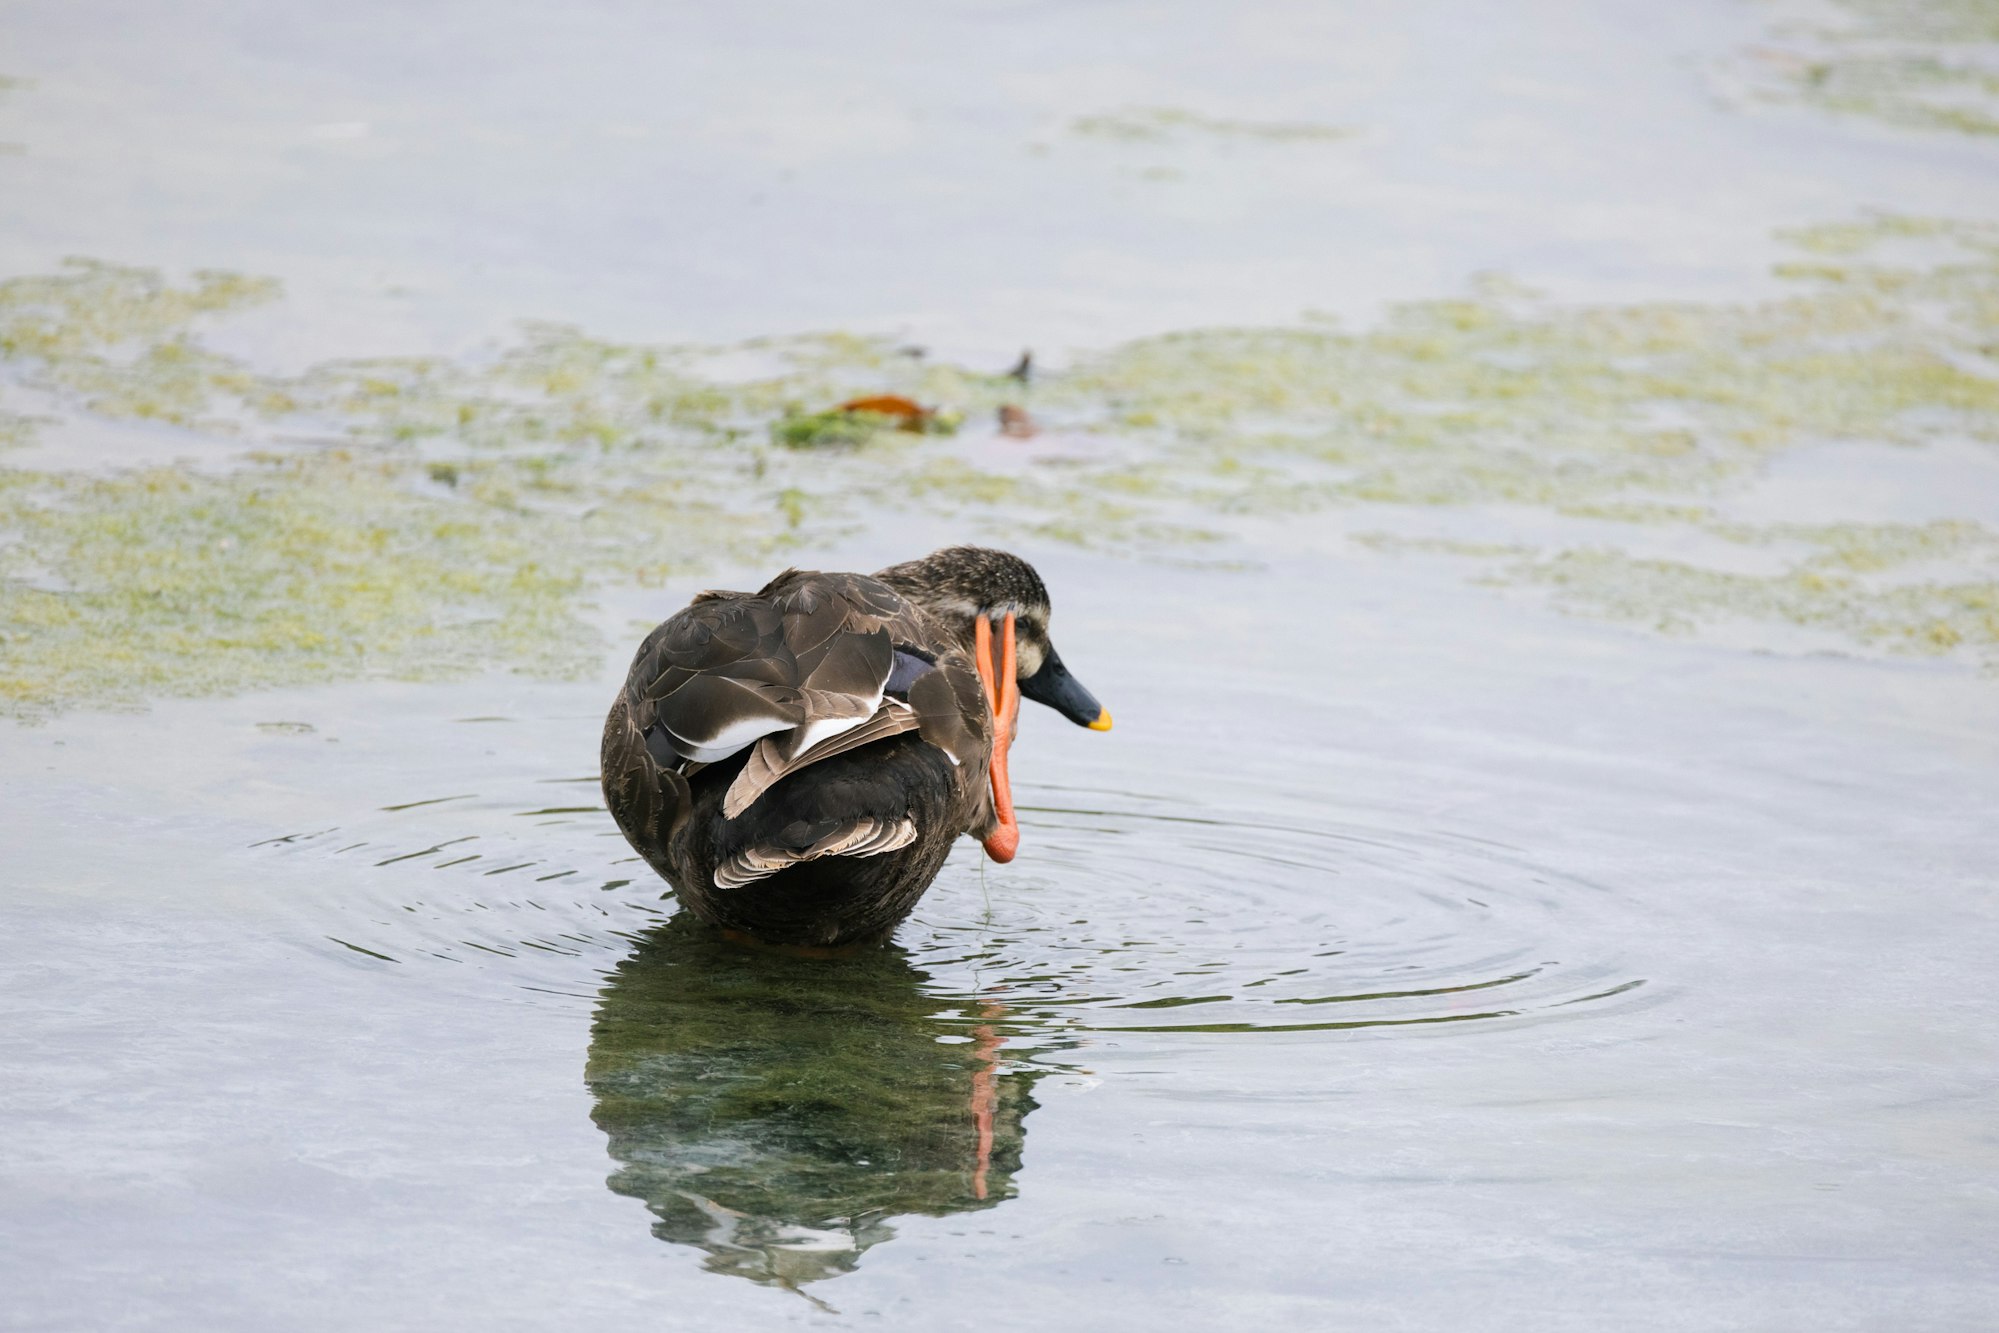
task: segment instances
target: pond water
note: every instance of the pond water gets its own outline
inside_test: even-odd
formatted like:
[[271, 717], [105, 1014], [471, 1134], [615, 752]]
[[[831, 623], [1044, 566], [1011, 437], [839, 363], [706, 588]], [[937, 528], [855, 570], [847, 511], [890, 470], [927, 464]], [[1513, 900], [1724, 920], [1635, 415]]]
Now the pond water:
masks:
[[[675, 14], [630, 4], [540, 7], [15, 4], [0, 21], [0, 461], [0, 1319], [21, 1328], [811, 1327], [1986, 1328], [1999, 1301], [1999, 912], [1999, 372], [1999, 91], [1993, 22], [1979, 5], [1523, 5], [1500, 27], [1480, 5], [961, 7]], [[594, 770], [601, 717], [641, 633], [704, 586], [754, 586], [784, 564], [868, 570], [967, 536], [1019, 548], [1051, 584], [1063, 657], [1118, 718], [1106, 736], [1030, 708], [1014, 758], [1023, 848], [1002, 868], [965, 842], [889, 949], [815, 960], [726, 945], [684, 919], [603, 812]], [[771, 424], [888, 387], [960, 410], [957, 434], [784, 447]], [[999, 403], [1030, 407], [1039, 436], [1000, 436]], [[1029, 344], [1043, 373], [1029, 386], [998, 375]]]

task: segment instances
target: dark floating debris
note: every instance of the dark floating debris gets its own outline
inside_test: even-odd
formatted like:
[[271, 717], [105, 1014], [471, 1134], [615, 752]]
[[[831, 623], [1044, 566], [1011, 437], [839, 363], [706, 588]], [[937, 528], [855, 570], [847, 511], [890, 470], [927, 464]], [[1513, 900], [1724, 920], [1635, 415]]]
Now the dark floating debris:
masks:
[[997, 410], [1000, 434], [1009, 438], [1020, 439], [1031, 439], [1039, 433], [1038, 425], [1024, 408], [1011, 404], [1005, 404]]

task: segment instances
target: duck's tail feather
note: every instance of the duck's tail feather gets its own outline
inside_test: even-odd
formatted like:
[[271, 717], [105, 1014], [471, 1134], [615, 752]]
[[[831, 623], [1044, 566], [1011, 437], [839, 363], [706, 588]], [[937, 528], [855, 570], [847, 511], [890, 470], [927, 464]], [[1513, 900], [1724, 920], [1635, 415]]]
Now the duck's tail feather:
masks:
[[791, 865], [828, 856], [869, 857], [895, 851], [912, 843], [918, 835], [914, 821], [906, 817], [895, 821], [863, 816], [839, 825], [802, 847], [759, 846], [744, 848], [725, 858], [717, 866], [712, 877], [717, 888], [727, 890], [768, 877]]

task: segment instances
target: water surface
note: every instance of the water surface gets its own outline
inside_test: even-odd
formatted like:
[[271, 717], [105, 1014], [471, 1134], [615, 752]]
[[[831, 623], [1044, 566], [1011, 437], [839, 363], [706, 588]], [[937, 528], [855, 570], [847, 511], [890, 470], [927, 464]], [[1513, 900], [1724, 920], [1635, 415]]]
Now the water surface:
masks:
[[[1999, 1298], [1993, 884], [1999, 775], [1995, 152], [1977, 6], [1737, 5], [1526, 5], [1503, 26], [1458, 3], [1199, 12], [964, 6], [872, 15], [442, 8], [13, 6], [6, 19], [0, 190], [0, 849], [0, 1321], [23, 1328], [850, 1327], [1648, 1327], [1983, 1328]], [[1024, 846], [1006, 868], [963, 846], [889, 949], [833, 959], [744, 951], [685, 919], [603, 814], [593, 768], [601, 717], [637, 637], [703, 586], [753, 586], [785, 563], [869, 569], [969, 535], [1022, 549], [1052, 585], [1064, 657], [1119, 718], [1108, 736], [1030, 710], [1015, 759]], [[770, 428], [859, 388], [902, 388], [964, 411], [959, 433], [792, 451]], [[1026, 444], [997, 434], [992, 410], [1022, 400], [1046, 428]], [[1030, 343], [1045, 373], [1028, 388], [998, 374]]]

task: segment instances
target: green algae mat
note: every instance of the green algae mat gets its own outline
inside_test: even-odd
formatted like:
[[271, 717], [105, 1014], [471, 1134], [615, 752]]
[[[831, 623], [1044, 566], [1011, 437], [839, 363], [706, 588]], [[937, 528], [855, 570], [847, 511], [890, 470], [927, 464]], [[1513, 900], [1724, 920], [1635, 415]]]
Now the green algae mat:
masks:
[[[1223, 558], [1245, 522], [1312, 509], [1525, 508], [1557, 521], [1543, 544], [1359, 531], [1362, 542], [1459, 555], [1480, 578], [1547, 587], [1564, 607], [1679, 633], [1725, 623], [1830, 635], [1847, 651], [1949, 656], [1986, 668], [1999, 664], [1999, 536], [1979, 522], [1760, 524], [1731, 515], [1729, 501], [1783, 454], [1839, 441], [1910, 449], [1941, 440], [1999, 443], [1999, 226], [1885, 216], [1792, 232], [1779, 296], [1752, 303], [1559, 307], [1497, 277], [1460, 299], [1407, 305], [1360, 332], [1322, 326], [1196, 330], [1121, 345], [1030, 384], [911, 356], [882, 340], [832, 335], [720, 348], [618, 345], [566, 327], [535, 327], [485, 361], [400, 358], [338, 361], [279, 376], [207, 347], [203, 332], [281, 294], [272, 280], [211, 272], [179, 285], [149, 271], [90, 262], [0, 285], [0, 345], [12, 398], [6, 438], [137, 422], [226, 455], [220, 464], [109, 471], [0, 469], [0, 706], [15, 715], [359, 675], [425, 677], [502, 666], [553, 675], [587, 669], [605, 649], [588, 622], [590, 590], [605, 580], [649, 581], [723, 561], [775, 560], [881, 511], [917, 507], [996, 540], [1013, 533], [1178, 558]], [[954, 435], [908, 433], [864, 413], [838, 432], [795, 427], [856, 394], [887, 391], [947, 407], [967, 424]], [[1661, 530], [1742, 556], [1742, 565], [1646, 553]], [[1043, 430], [1035, 440], [1002, 439], [989, 423], [1004, 404], [1025, 405]], [[723, 355], [758, 372], [727, 379], [703, 373]]]

